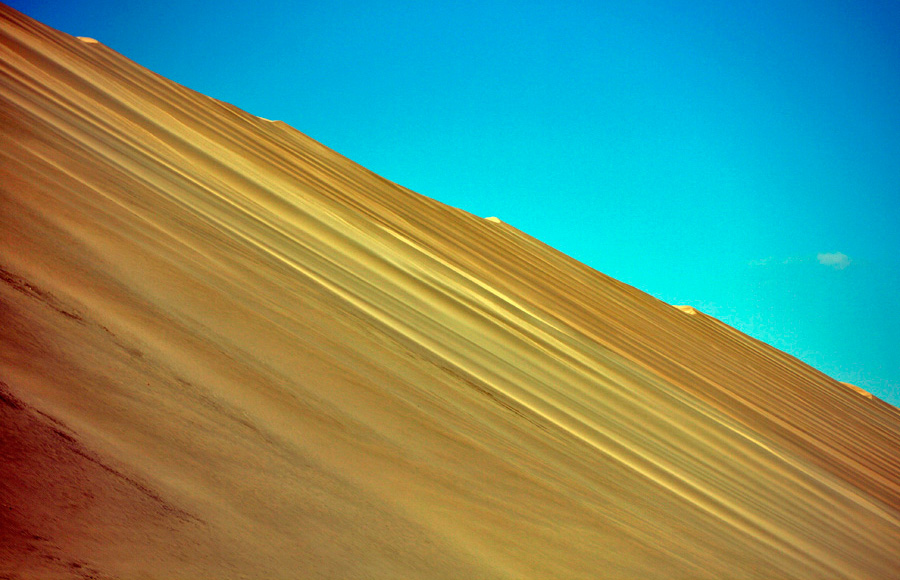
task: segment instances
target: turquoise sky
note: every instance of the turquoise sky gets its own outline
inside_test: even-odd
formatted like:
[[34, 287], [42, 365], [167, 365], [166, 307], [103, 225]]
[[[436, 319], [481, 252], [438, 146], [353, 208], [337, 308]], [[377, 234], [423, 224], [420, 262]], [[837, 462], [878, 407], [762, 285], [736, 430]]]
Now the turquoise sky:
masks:
[[894, 1], [566, 2], [158, 2], [15, 0], [10, 5], [59, 30], [95, 38], [149, 68], [190, 87], [267, 118], [280, 119], [383, 176], [423, 194], [482, 216], [495, 215], [603, 272], [673, 304], [691, 304], [841, 380], [854, 383], [900, 406], [900, 4]]

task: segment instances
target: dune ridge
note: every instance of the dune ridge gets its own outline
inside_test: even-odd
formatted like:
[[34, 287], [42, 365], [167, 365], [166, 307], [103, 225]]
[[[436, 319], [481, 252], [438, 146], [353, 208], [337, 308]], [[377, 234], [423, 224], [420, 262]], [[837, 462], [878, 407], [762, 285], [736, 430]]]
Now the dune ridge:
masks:
[[900, 546], [900, 413], [875, 397], [863, 397], [815, 369], [692, 308], [670, 306], [564, 255], [496, 218], [482, 219], [389, 182], [279, 121], [268, 121], [182, 87], [137, 65], [100, 43], [67, 36], [4, 6], [0, 10], [0, 305], [3, 322], [0, 332], [0, 456], [6, 476], [0, 484], [0, 576], [158, 578], [893, 578]]

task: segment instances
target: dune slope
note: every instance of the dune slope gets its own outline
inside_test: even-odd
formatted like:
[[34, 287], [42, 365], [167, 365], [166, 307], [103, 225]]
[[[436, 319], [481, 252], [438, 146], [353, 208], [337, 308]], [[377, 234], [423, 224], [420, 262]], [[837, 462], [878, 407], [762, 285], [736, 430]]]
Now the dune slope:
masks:
[[280, 122], [269, 122], [170, 82], [93, 40], [68, 37], [3, 6], [0, 20], [0, 578], [900, 578], [900, 415], [895, 407], [860, 393], [694, 309], [667, 305], [563, 255], [497, 219], [484, 220], [388, 182]]

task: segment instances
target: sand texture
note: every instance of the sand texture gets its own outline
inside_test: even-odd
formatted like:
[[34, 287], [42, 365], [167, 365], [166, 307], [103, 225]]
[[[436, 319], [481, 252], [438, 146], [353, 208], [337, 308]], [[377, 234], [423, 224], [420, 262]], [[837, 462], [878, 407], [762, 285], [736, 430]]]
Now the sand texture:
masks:
[[0, 578], [609, 579], [900, 578], [900, 412], [692, 308], [675, 308], [579, 263], [497, 219], [486, 220], [424, 197], [379, 177], [280, 122], [267, 121], [168, 81], [102, 45], [56, 32], [6, 7], [0, 9]]

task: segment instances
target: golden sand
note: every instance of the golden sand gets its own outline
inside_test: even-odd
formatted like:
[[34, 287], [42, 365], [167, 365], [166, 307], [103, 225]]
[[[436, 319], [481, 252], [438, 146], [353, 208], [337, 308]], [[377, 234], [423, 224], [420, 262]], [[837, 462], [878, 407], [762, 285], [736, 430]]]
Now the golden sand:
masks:
[[573, 578], [896, 578], [900, 572], [900, 415], [894, 407], [856, 393], [814, 369], [695, 310], [674, 308], [575, 261], [515, 229], [451, 208], [386, 181], [280, 122], [271, 123], [163, 79], [100, 44], [69, 37], [3, 6], [0, 19], [0, 576], [18, 578]]

